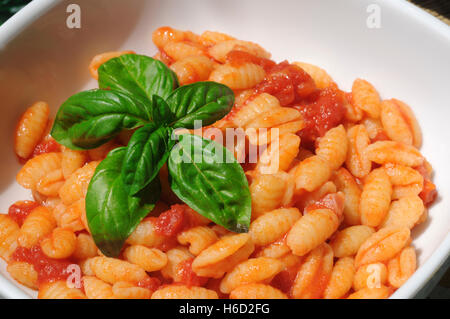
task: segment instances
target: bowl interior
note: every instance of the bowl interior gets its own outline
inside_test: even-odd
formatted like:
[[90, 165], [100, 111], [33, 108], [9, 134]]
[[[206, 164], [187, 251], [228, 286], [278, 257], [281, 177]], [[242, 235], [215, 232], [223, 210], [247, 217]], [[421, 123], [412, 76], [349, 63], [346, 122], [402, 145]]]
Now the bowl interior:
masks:
[[[304, 61], [321, 66], [330, 74], [342, 89], [350, 90], [353, 80], [359, 77], [369, 80], [379, 91], [383, 98], [398, 98], [409, 104], [414, 110], [422, 128], [424, 141], [422, 151], [435, 169], [434, 180], [439, 190], [439, 199], [429, 212], [429, 221], [414, 230], [414, 245], [418, 250], [419, 265], [423, 265], [445, 239], [449, 231], [450, 219], [450, 167], [446, 163], [450, 155], [448, 121], [450, 110], [446, 105], [450, 99], [450, 58], [450, 30], [405, 2], [376, 1], [375, 10], [379, 10], [379, 28], [370, 28], [366, 22], [373, 12], [373, 1], [359, 0], [337, 1], [330, 0], [312, 1], [287, 0], [277, 2], [266, 0], [236, 0], [218, 1], [196, 0], [185, 1], [169, 0], [115, 0], [77, 1], [81, 8], [81, 29], [69, 29], [66, 25], [66, 8], [72, 1], [53, 2], [42, 0], [35, 4], [28, 24], [16, 19], [0, 35], [0, 89], [2, 116], [0, 120], [0, 143], [5, 150], [0, 169], [0, 212], [4, 213], [15, 200], [30, 198], [30, 193], [15, 183], [15, 175], [20, 167], [12, 151], [13, 133], [18, 119], [25, 108], [38, 100], [47, 101], [54, 112], [67, 97], [82, 89], [95, 87], [96, 83], [89, 78], [88, 65], [94, 55], [105, 51], [128, 49], [152, 56], [156, 50], [151, 41], [151, 33], [157, 27], [167, 25], [200, 33], [207, 29], [228, 33], [242, 39], [257, 42], [271, 52], [275, 60]], [[0, 296], [26, 296], [8, 286], [0, 277]], [[428, 279], [425, 273], [410, 278], [416, 288], [422, 286]], [[411, 297], [416, 291], [411, 287], [396, 296]], [[0, 272], [6, 276], [4, 263], [0, 262]], [[29, 295], [35, 294], [21, 287]]]

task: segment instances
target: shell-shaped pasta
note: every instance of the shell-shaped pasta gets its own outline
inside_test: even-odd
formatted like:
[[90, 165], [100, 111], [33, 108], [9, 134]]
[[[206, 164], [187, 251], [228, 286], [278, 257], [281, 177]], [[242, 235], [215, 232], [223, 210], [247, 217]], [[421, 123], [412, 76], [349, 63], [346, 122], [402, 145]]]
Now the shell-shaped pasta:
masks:
[[167, 26], [163, 26], [155, 30], [152, 35], [152, 40], [155, 45], [159, 48], [163, 48], [167, 43], [172, 42], [177, 42], [186, 40], [187, 38], [186, 32], [172, 28]]
[[247, 123], [246, 128], [269, 128], [289, 122], [297, 120], [302, 119], [301, 113], [297, 110], [293, 108], [285, 107], [280, 107], [269, 110], [263, 114], [259, 116], [254, 117], [251, 121]]
[[85, 221], [86, 216], [85, 205], [85, 200], [86, 199], [82, 198], [70, 205], [63, 211], [62, 210], [60, 214], [58, 219], [57, 217], [58, 226], [64, 228], [70, 229], [75, 232], [81, 230], [88, 229], [87, 221]]
[[69, 178], [70, 175], [78, 169], [82, 167], [85, 163], [87, 159], [87, 155], [86, 151], [82, 151], [72, 150], [68, 148], [64, 148], [62, 152], [62, 156], [61, 165], [62, 172], [65, 179]]
[[355, 255], [358, 251], [360, 247], [375, 231], [374, 229], [368, 226], [360, 225], [356, 225], [345, 228], [337, 233], [333, 238], [330, 244], [333, 249], [335, 256], [340, 258], [343, 257], [349, 257]]
[[392, 100], [398, 107], [402, 115], [410, 128], [412, 132], [413, 138], [413, 145], [417, 148], [421, 147], [422, 141], [422, 134], [421, 129], [417, 120], [411, 108], [405, 103], [397, 99], [392, 99]]
[[298, 299], [314, 299], [322, 297], [327, 285], [333, 269], [333, 253], [331, 247], [325, 243], [322, 244], [311, 251], [302, 264], [299, 269], [294, 282], [291, 293], [293, 298]]
[[305, 159], [298, 165], [294, 173], [295, 176], [296, 188], [297, 191], [301, 190], [305, 190], [309, 192], [312, 192], [326, 182], [331, 176], [331, 168], [327, 161], [320, 157], [316, 155]]
[[226, 236], [204, 250], [193, 260], [192, 267], [193, 271], [199, 276], [218, 278], [222, 277], [224, 273], [232, 269], [236, 265], [246, 259], [247, 259], [254, 250], [254, 245], [249, 234], [242, 233], [234, 235]]
[[423, 188], [424, 182], [424, 177], [416, 170], [410, 167], [394, 164], [389, 163], [384, 165], [385, 170], [390, 178], [393, 188], [392, 199], [398, 199], [407, 196], [419, 195]]
[[69, 177], [59, 191], [59, 195], [62, 201], [65, 205], [69, 205], [85, 197], [89, 183], [92, 177], [99, 162], [93, 161], [86, 164], [82, 167], [78, 169], [72, 174]]
[[323, 69], [317, 66], [308, 63], [302, 62], [294, 62], [292, 63], [300, 67], [309, 74], [314, 81], [316, 85], [316, 87], [320, 89], [324, 89], [328, 87], [334, 82], [330, 75]]
[[355, 125], [349, 129], [347, 133], [348, 137], [348, 152], [346, 160], [346, 166], [351, 173], [355, 176], [361, 178], [365, 177], [370, 171], [372, 166], [371, 162], [366, 154], [366, 149], [370, 143], [369, 135], [364, 125]]
[[39, 181], [36, 186], [36, 190], [41, 194], [45, 196], [56, 197], [58, 196], [59, 190], [61, 188], [65, 181], [64, 182], [64, 177], [61, 169], [58, 169], [48, 173], [47, 175], [42, 177]]
[[209, 80], [212, 81], [224, 84], [234, 90], [239, 90], [251, 88], [263, 80], [265, 76], [265, 72], [263, 68], [258, 65], [250, 63], [239, 66], [232, 66], [228, 64], [225, 64], [218, 67], [210, 74]]
[[76, 246], [75, 250], [73, 253], [72, 257], [78, 260], [82, 260], [94, 257], [98, 255], [97, 251], [98, 251], [97, 247], [93, 239], [90, 235], [84, 233], [80, 233], [77, 237]]
[[89, 266], [90, 270], [94, 273], [96, 277], [108, 283], [113, 284], [120, 281], [133, 282], [138, 282], [148, 277], [144, 269], [134, 264], [121, 260], [113, 258], [105, 257], [95, 257], [90, 259]]
[[84, 276], [82, 279], [85, 293], [88, 299], [114, 299], [114, 296], [111, 285], [93, 276]]
[[381, 286], [386, 284], [387, 280], [387, 266], [383, 263], [379, 262], [377, 263], [373, 263], [364, 265], [358, 268], [355, 274], [353, 284], [353, 289], [356, 291], [367, 288], [380, 288]]
[[364, 288], [355, 292], [350, 295], [349, 295], [348, 299], [386, 299], [390, 296], [392, 292], [391, 289], [385, 286], [381, 286], [380, 288]]
[[61, 153], [45, 153], [37, 156], [27, 161], [16, 176], [16, 179], [19, 184], [25, 188], [35, 190], [38, 183], [41, 179], [51, 172], [57, 170], [61, 168]]
[[334, 170], [338, 168], [343, 164], [346, 159], [348, 146], [347, 135], [343, 125], [340, 125], [327, 131], [325, 135], [319, 140], [318, 148], [316, 150], [316, 154], [324, 159], [328, 162], [331, 169]]
[[229, 35], [223, 33], [212, 31], [206, 31], [201, 34], [199, 38], [199, 42], [203, 44], [205, 46], [211, 46], [218, 43], [230, 40], [235, 40], [235, 38]]
[[355, 258], [355, 265], [358, 267], [365, 264], [387, 261], [392, 258], [403, 249], [410, 239], [410, 230], [405, 227], [400, 228], [382, 228], [372, 235], [361, 245]]
[[380, 119], [376, 119], [368, 117], [366, 117], [361, 120], [361, 124], [365, 127], [370, 139], [373, 141], [376, 140], [388, 140], [388, 138], [384, 130]]
[[331, 275], [323, 296], [326, 299], [339, 299], [343, 297], [352, 287], [355, 270], [354, 262], [353, 258], [348, 257], [344, 257], [338, 259], [335, 264], [331, 273]]
[[148, 248], [144, 246], [140, 245], [134, 245], [126, 248], [123, 254], [124, 258], [128, 261], [139, 266], [148, 272], [151, 272], [159, 270], [166, 266], [168, 258], [165, 253], [155, 248]]
[[51, 212], [46, 208], [42, 206], [38, 206], [27, 216], [21, 228], [19, 233], [18, 240], [19, 245], [23, 247], [30, 248], [39, 242], [39, 240], [43, 238], [47, 235], [51, 233], [56, 226], [56, 222]]
[[239, 108], [235, 114], [233, 115], [232, 120], [235, 126], [244, 128], [247, 124], [257, 116], [263, 114], [268, 111], [273, 109], [280, 108], [281, 106], [277, 98], [269, 94], [265, 93], [261, 93], [255, 97], [246, 104]]
[[345, 223], [349, 225], [359, 225], [361, 222], [361, 218], [359, 212], [359, 208], [361, 193], [362, 192], [354, 177], [343, 167], [336, 171], [333, 177], [333, 181], [336, 186], [337, 190], [343, 192], [345, 196], [344, 209], [343, 213]]
[[295, 223], [289, 232], [287, 238], [287, 244], [291, 249], [293, 253], [299, 256], [303, 256], [321, 244], [333, 234], [337, 229], [339, 225], [339, 219], [336, 213], [330, 209], [322, 208], [324, 209], [314, 209], [309, 211]]
[[397, 288], [401, 286], [412, 276], [416, 269], [416, 255], [414, 247], [407, 247], [402, 250], [396, 257], [389, 261], [387, 266], [388, 272], [388, 281], [391, 286]]
[[372, 118], [378, 119], [380, 117], [381, 107], [381, 102], [378, 93], [374, 87], [370, 83], [365, 80], [360, 79], [356, 79], [353, 84], [352, 89], [352, 104], [353, 104], [364, 111]]
[[72, 255], [76, 248], [77, 240], [76, 236], [73, 231], [69, 229], [59, 228], [55, 228], [50, 235], [42, 239], [40, 243], [41, 248], [44, 254], [51, 258], [58, 259], [66, 258]]
[[391, 200], [392, 188], [389, 177], [383, 168], [379, 168], [372, 171], [366, 178], [361, 196], [359, 209], [361, 217], [362, 224], [373, 227], [377, 227], [383, 220], [388, 212]]
[[13, 278], [21, 284], [32, 289], [37, 290], [38, 288], [38, 274], [34, 268], [33, 265], [26, 262], [21, 262], [13, 261], [8, 264], [7, 269], [8, 272], [11, 276]]
[[401, 112], [396, 103], [391, 100], [384, 100], [381, 104], [381, 121], [384, 129], [387, 135], [391, 140], [409, 145], [413, 145], [413, 132], [405, 118], [403, 117]]
[[259, 299], [289, 299], [284, 293], [277, 289], [269, 285], [258, 283], [252, 283], [254, 284], [243, 285], [238, 287], [231, 291], [230, 296], [229, 294], [230, 299], [254, 299], [252, 300]]
[[218, 240], [216, 233], [211, 228], [204, 226], [196, 226], [198, 227], [191, 228], [180, 233], [177, 237], [178, 242], [182, 245], [189, 245], [189, 251], [194, 255], [198, 255], [202, 251], [214, 243]]
[[291, 250], [287, 244], [286, 241], [286, 236], [283, 236], [283, 237], [272, 243], [266, 246], [265, 246], [257, 252], [256, 257], [262, 257], [279, 258], [284, 256], [291, 252]]
[[190, 287], [183, 285], [169, 285], [157, 290], [152, 294], [151, 299], [218, 299], [218, 295], [215, 291], [201, 287], [196, 287], [194, 286]]
[[296, 134], [288, 133], [289, 134], [282, 135], [276, 143], [271, 143], [261, 155], [258, 163], [255, 170], [263, 174], [271, 173], [275, 173], [278, 171], [285, 171], [288, 169], [298, 153], [300, 144], [300, 138]]
[[116, 282], [112, 287], [112, 291], [115, 297], [115, 298], [122, 299], [150, 299], [151, 295], [152, 295], [152, 291], [146, 288], [140, 287], [128, 282]]
[[18, 224], [9, 216], [4, 214], [0, 214], [0, 257], [6, 261], [8, 261], [10, 256], [14, 251], [17, 247], [17, 239], [20, 232], [20, 228]]
[[208, 54], [218, 61], [222, 63], [226, 63], [226, 57], [229, 52], [233, 50], [245, 51], [258, 57], [265, 58], [270, 58], [271, 54], [262, 48], [262, 47], [255, 43], [246, 41], [238, 40], [228, 40], [226, 41], [222, 41], [214, 45], [208, 49]]
[[255, 177], [249, 187], [252, 200], [252, 218], [257, 218], [264, 213], [275, 209], [281, 206], [288, 186], [287, 180], [280, 174], [260, 174]]
[[166, 253], [167, 259], [166, 265], [161, 269], [161, 274], [166, 278], [173, 279], [174, 282], [179, 282], [181, 279], [181, 275], [179, 272], [179, 267], [181, 264], [183, 262], [193, 258], [194, 256], [189, 252], [187, 248], [179, 246], [181, 247], [176, 247], [167, 251]]
[[263, 246], [274, 242], [285, 234], [301, 216], [301, 214], [297, 208], [282, 208], [268, 212], [254, 220], [250, 226], [249, 233], [255, 245]]
[[249, 259], [243, 262], [238, 265], [222, 279], [220, 286], [220, 292], [227, 294], [239, 286], [254, 283], [269, 283], [273, 277], [282, 270], [283, 264], [279, 260], [265, 257], [258, 257]]
[[163, 49], [166, 54], [171, 58], [176, 61], [183, 59], [190, 56], [194, 56], [205, 55], [204, 49], [202, 47], [191, 42], [184, 41], [180, 42], [175, 42], [171, 41], [165, 44]]
[[321, 199], [325, 196], [329, 194], [336, 193], [337, 191], [336, 185], [332, 182], [328, 181], [319, 188], [312, 192], [304, 194], [304, 195], [299, 198], [295, 205], [301, 210], [301, 211], [308, 206], [313, 204]]
[[86, 297], [80, 289], [74, 288], [68, 288], [66, 281], [56, 281], [49, 283], [45, 283], [39, 286], [38, 298], [41, 299], [86, 299]]
[[412, 229], [416, 225], [423, 214], [425, 209], [423, 202], [419, 196], [411, 196], [403, 197], [396, 201], [393, 201], [390, 206], [389, 211], [385, 219], [381, 225], [381, 227], [406, 227]]
[[392, 163], [397, 164], [414, 167], [419, 166], [423, 163], [424, 159], [418, 150], [412, 146], [397, 142], [391, 141], [379, 141], [369, 145], [366, 149], [366, 153], [369, 159], [374, 162], [380, 164]]
[[345, 119], [350, 122], [356, 122], [360, 121], [363, 117], [363, 110], [362, 110], [354, 105], [352, 103], [351, 93], [345, 95], [344, 104], [343, 104], [345, 108]]
[[208, 79], [210, 74], [217, 65], [216, 63], [215, 63], [205, 56], [190, 56], [177, 61], [169, 67], [176, 73], [180, 85], [184, 85], [192, 83], [199, 81], [204, 81]]
[[144, 219], [140, 223], [129, 237], [126, 242], [131, 245], [143, 245], [149, 247], [157, 247], [161, 245], [164, 241], [165, 237], [157, 233], [153, 219]]
[[129, 54], [135, 54], [135, 52], [133, 51], [112, 51], [110, 52], [105, 52], [94, 56], [90, 63], [89, 68], [90, 73], [93, 78], [97, 80], [98, 78], [98, 68], [104, 63], [110, 60], [110, 59], [118, 57], [122, 55]]
[[16, 128], [15, 134], [14, 149], [17, 156], [23, 159], [29, 158], [32, 154], [36, 146], [43, 136], [46, 129], [50, 110], [48, 104], [45, 102], [36, 102], [26, 110], [20, 119]]
[[248, 138], [250, 143], [256, 145], [267, 145], [265, 144], [273, 143], [275, 139], [288, 134], [295, 134], [301, 130], [305, 127], [305, 123], [302, 119], [298, 119], [293, 121], [276, 125], [270, 128], [255, 129], [254, 134], [251, 129], [247, 129], [245, 132]]

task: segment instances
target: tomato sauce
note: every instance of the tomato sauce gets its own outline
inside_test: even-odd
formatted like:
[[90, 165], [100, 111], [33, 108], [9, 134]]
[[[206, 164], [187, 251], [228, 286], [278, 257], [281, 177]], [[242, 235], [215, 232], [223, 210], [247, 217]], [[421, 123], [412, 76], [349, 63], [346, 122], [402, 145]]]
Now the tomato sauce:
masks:
[[18, 201], [13, 204], [9, 207], [8, 214], [12, 219], [16, 221], [19, 226], [22, 226], [23, 223], [26, 218], [31, 212], [33, 209], [39, 206], [39, 203], [38, 203], [34, 201], [24, 200], [26, 201]]
[[421, 165], [415, 168], [419, 173], [423, 176], [424, 180], [423, 188], [419, 196], [423, 201], [424, 205], [428, 206], [432, 204], [436, 199], [438, 194], [435, 184], [431, 181], [431, 176], [424, 164]]
[[161, 285], [161, 281], [157, 278], [153, 277], [148, 277], [144, 279], [138, 282], [137, 281], [137, 286], [139, 287], [148, 289], [152, 291], [156, 291]]
[[291, 267], [278, 273], [273, 279], [271, 283], [274, 287], [278, 289], [287, 294], [290, 294], [291, 289], [293, 285], [297, 274], [298, 269], [297, 265], [296, 267]]
[[345, 108], [344, 103], [345, 96], [343, 92], [332, 86], [312, 95], [309, 100], [313, 100], [308, 103], [304, 103], [293, 106], [294, 108], [299, 110], [303, 116], [306, 126], [299, 134], [302, 139], [302, 145], [308, 148], [314, 148], [314, 144], [317, 138], [322, 137], [327, 131], [341, 123], [345, 114]]
[[172, 205], [170, 209], [160, 214], [156, 221], [155, 225], [157, 233], [164, 236], [171, 237], [177, 235], [185, 226], [186, 219], [185, 216], [186, 205], [182, 205], [176, 204], [177, 205]]
[[248, 63], [252, 63], [261, 66], [267, 72], [277, 65], [275, 62], [269, 59], [258, 57], [250, 53], [243, 51], [237, 50], [233, 50], [228, 53], [226, 57], [226, 61], [233, 66], [238, 67], [244, 64]]
[[53, 138], [49, 138], [39, 143], [35, 148], [32, 154], [32, 157], [34, 157], [41, 154], [53, 152], [60, 152], [61, 150], [60, 146]]
[[192, 266], [193, 258], [189, 258], [189, 259], [183, 261], [177, 265], [177, 273], [180, 277], [181, 279], [179, 282], [190, 287], [191, 286], [201, 286], [205, 285], [209, 278], [197, 276], [195, 272], [192, 270]]
[[284, 61], [272, 67], [262, 82], [255, 87], [257, 94], [262, 93], [267, 93], [276, 97], [282, 106], [286, 106], [294, 103], [298, 103], [307, 98], [318, 90], [311, 76], [298, 66], [290, 64], [286, 61]]
[[46, 256], [42, 251], [39, 245], [37, 245], [30, 248], [18, 247], [11, 256], [11, 260], [15, 261], [26, 262], [33, 265], [34, 268], [38, 274], [38, 285], [48, 282], [52, 282], [60, 280], [66, 280], [70, 274], [67, 270], [68, 266], [72, 264], [68, 259], [53, 259]]

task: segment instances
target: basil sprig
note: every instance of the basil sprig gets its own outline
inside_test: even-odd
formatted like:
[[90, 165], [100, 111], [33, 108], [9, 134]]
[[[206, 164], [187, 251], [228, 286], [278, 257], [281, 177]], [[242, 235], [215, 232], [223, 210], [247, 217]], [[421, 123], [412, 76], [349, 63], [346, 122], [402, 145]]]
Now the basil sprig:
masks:
[[179, 143], [173, 138], [175, 128], [193, 128], [195, 121], [201, 120], [203, 125], [209, 125], [225, 116], [231, 109], [234, 103], [234, 93], [228, 86], [213, 82], [200, 82], [179, 87], [175, 73], [161, 62], [146, 56], [131, 54], [114, 58], [101, 65], [98, 71], [100, 89], [81, 92], [74, 95], [60, 106], [51, 134], [61, 144], [71, 149], [89, 149], [97, 147], [112, 139], [123, 129], [136, 129], [127, 146], [115, 149], [99, 164], [90, 182], [86, 197], [86, 213], [90, 231], [98, 247], [105, 255], [114, 257], [119, 254], [125, 241], [139, 223], [153, 208], [159, 198], [161, 189], [158, 173], [162, 166], [168, 161], [169, 179], [172, 189], [179, 198], [202, 215], [232, 231], [247, 232], [250, 224], [251, 200], [247, 180], [241, 167], [232, 154], [224, 147], [216, 142], [193, 135], [181, 135]]

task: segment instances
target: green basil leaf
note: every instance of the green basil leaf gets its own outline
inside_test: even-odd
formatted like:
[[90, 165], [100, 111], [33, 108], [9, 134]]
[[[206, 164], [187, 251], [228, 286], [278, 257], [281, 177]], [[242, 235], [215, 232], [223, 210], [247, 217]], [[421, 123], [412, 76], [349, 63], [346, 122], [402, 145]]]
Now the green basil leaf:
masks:
[[51, 134], [57, 142], [71, 149], [88, 149], [98, 147], [113, 138], [123, 129], [131, 129], [141, 126], [150, 120], [143, 106], [126, 94], [105, 90], [96, 89], [87, 91], [80, 92], [72, 96], [61, 105], [57, 113]]
[[247, 232], [250, 224], [251, 210], [251, 198], [247, 180], [243, 170], [230, 151], [216, 142], [193, 135], [186, 134], [180, 137], [180, 142], [174, 146], [170, 153], [168, 165], [172, 189], [178, 197], [195, 210], [215, 223], [235, 232]]
[[171, 139], [172, 129], [167, 127], [158, 127], [153, 123], [149, 123], [137, 130], [133, 135], [128, 144], [122, 168], [122, 173], [125, 189], [129, 195], [134, 195], [149, 184], [155, 177], [168, 158], [170, 149], [175, 144]]
[[201, 120], [203, 126], [209, 125], [224, 117], [231, 109], [234, 103], [234, 92], [228, 87], [222, 84], [214, 82], [198, 82], [188, 85], [182, 86], [175, 90], [166, 100], [171, 110], [175, 117], [176, 121], [172, 126], [176, 128], [185, 128], [190, 129], [194, 128], [194, 120]]
[[129, 196], [123, 191], [124, 187], [121, 175], [121, 168], [126, 152], [125, 146], [112, 150], [108, 155], [98, 166], [90, 182], [86, 197], [86, 215], [90, 231], [97, 246], [106, 256], [117, 257], [121, 250], [125, 241], [137, 226], [142, 219], [153, 209], [160, 194], [160, 186], [158, 178], [154, 179], [150, 184], [134, 196]]
[[164, 99], [168, 97], [173, 90], [178, 87], [178, 81], [174, 72], [168, 68], [165, 64], [160, 61], [147, 56], [132, 54], [126, 54], [109, 60], [100, 66], [98, 70], [98, 80], [100, 88], [108, 88], [112, 90], [119, 91], [128, 94], [150, 108], [153, 95], [158, 95]]
[[162, 125], [167, 125], [173, 122], [175, 119], [174, 115], [170, 109], [168, 104], [167, 103], [164, 99], [157, 95], [153, 95], [152, 102], [153, 102], [152, 111], [152, 118], [154, 122], [159, 124]]

